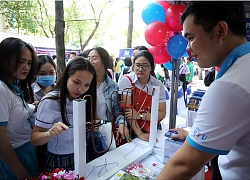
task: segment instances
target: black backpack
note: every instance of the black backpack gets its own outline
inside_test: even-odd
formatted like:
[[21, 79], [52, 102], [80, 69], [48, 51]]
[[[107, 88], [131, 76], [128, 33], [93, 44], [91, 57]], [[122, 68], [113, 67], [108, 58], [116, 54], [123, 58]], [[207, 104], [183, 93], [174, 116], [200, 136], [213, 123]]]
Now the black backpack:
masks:
[[213, 68], [205, 75], [204, 82], [205, 86], [208, 86], [206, 87], [210, 86], [210, 84], [214, 81], [215, 77], [215, 68]]

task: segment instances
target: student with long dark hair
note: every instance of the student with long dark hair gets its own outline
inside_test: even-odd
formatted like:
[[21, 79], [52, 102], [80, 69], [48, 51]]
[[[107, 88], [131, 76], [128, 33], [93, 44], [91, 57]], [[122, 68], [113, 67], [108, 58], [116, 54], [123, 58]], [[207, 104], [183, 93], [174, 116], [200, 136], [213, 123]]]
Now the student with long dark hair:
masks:
[[25, 179], [40, 176], [37, 170], [38, 162], [36, 154], [36, 148], [30, 144], [30, 137], [32, 130], [28, 120], [27, 120], [32, 113], [29, 107], [26, 103], [29, 100], [33, 98], [31, 86], [33, 79], [37, 72], [37, 57], [32, 47], [28, 44], [20, 39], [11, 37], [3, 40], [0, 44], [0, 100], [0, 145], [0, 179]]
[[[36, 77], [35, 76], [36, 81], [32, 84], [32, 88], [34, 96], [34, 104], [36, 104], [37, 105], [42, 98], [43, 97], [55, 87], [56, 75], [56, 65], [53, 59], [48, 55], [38, 55], [38, 73]], [[44, 171], [45, 164], [45, 160], [47, 148], [47, 144], [45, 144], [41, 146], [37, 146], [37, 154], [39, 162], [39, 170], [40, 172]], [[29, 118], [29, 119], [32, 129], [35, 123], [35, 119], [36, 113]]]
[[[116, 137], [116, 139], [125, 139], [128, 141], [130, 141], [129, 133], [126, 122], [123, 115], [123, 110], [119, 103], [120, 100], [116, 98], [116, 94], [113, 94], [111, 99], [111, 93], [114, 91], [118, 91], [119, 89], [117, 83], [110, 78], [107, 73], [109, 71], [107, 71], [109, 64], [109, 58], [110, 58], [109, 54], [106, 49], [105, 49], [101, 47], [97, 47], [92, 49], [89, 51], [88, 57], [90, 61], [93, 65], [96, 71], [97, 77], [97, 92], [98, 96], [97, 101], [97, 113], [98, 117], [102, 119], [106, 119], [110, 122], [114, 117], [115, 123], [115, 125], [118, 129]], [[112, 108], [110, 102], [110, 101], [112, 101]]]
[[68, 127], [73, 126], [73, 100], [86, 95], [91, 95], [92, 99], [92, 105], [90, 100], [87, 100], [86, 113], [87, 121], [92, 120], [91, 115], [95, 120], [96, 104], [96, 74], [94, 68], [90, 62], [82, 57], [78, 56], [71, 60], [66, 67], [55, 88], [44, 96], [38, 106], [36, 119], [34, 128], [33, 129], [31, 137], [31, 143], [36, 146], [48, 143], [45, 167], [45, 172], [50, 172], [57, 168], [63, 168], [68, 171], [70, 170], [74, 170], [74, 148], [73, 129]]

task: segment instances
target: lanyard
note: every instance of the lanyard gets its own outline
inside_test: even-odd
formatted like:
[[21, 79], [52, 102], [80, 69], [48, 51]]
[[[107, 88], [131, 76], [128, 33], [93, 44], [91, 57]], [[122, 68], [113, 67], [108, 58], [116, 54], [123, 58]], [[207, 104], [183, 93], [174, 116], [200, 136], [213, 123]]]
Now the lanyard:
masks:
[[216, 77], [216, 79], [218, 79], [223, 76], [225, 72], [229, 69], [238, 58], [248, 53], [250, 53], [250, 42], [246, 42], [248, 43], [241, 44], [241, 45], [237, 47], [229, 53], [223, 62], [218, 73]]

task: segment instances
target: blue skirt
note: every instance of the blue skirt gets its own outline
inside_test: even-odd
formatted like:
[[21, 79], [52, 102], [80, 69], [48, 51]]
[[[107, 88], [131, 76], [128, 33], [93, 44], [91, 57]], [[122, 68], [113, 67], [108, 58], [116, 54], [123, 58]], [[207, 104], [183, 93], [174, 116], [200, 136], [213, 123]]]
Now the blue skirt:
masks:
[[[36, 147], [32, 146], [30, 142], [28, 142], [23, 145], [15, 149], [15, 152], [18, 158], [22, 164], [26, 169], [31, 176], [34, 177], [38, 177], [39, 175], [39, 173], [37, 169], [38, 165], [38, 161], [36, 153]], [[13, 172], [5, 163], [0, 157], [0, 180], [5, 179], [17, 179], [16, 175]]]

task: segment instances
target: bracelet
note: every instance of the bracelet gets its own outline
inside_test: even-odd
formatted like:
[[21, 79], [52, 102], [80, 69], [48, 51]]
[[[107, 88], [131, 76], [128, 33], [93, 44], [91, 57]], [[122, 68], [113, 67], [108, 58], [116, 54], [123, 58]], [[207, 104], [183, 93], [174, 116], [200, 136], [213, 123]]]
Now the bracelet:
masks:
[[138, 138], [143, 134], [144, 134], [142, 131], [140, 135], [136, 135], [138, 136]]

